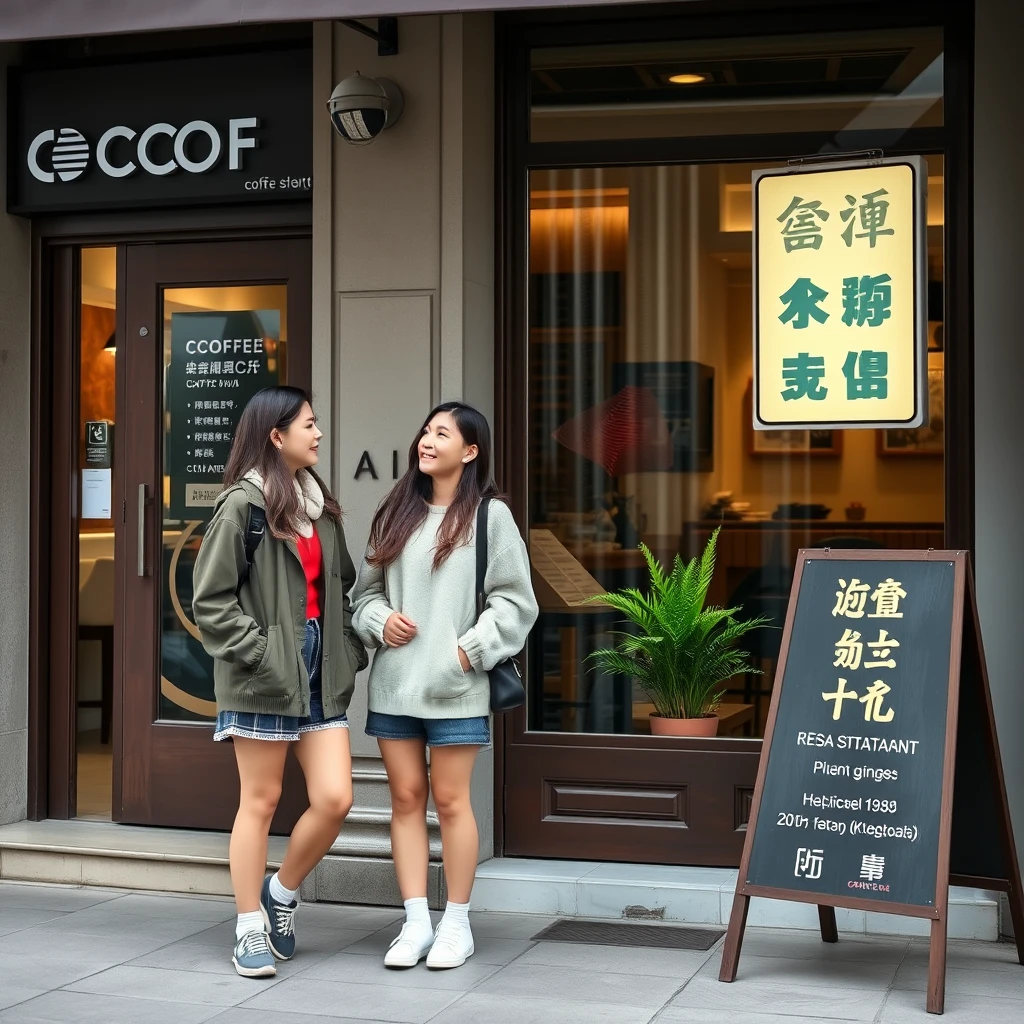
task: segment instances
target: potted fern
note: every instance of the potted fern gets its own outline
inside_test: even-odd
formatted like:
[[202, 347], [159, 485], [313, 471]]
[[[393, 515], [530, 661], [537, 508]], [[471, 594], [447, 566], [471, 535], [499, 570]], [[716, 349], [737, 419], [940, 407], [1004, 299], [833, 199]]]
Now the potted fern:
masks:
[[630, 587], [593, 598], [619, 611], [636, 629], [632, 632], [616, 632], [617, 641], [612, 648], [595, 651], [588, 660], [607, 673], [632, 676], [656, 706], [650, 720], [653, 735], [715, 736], [719, 725], [715, 711], [721, 702], [727, 681], [738, 674], [759, 672], [748, 663], [749, 654], [737, 645], [749, 631], [767, 625], [767, 618], [735, 619], [738, 608], [724, 609], [704, 606], [715, 565], [716, 528], [701, 557], [684, 564], [678, 554], [668, 575], [649, 549], [641, 544], [650, 574], [649, 594]]

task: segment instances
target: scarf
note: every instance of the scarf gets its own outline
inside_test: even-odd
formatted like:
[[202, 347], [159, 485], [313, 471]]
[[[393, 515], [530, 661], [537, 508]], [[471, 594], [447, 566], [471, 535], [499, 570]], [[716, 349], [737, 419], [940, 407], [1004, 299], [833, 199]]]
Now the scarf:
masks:
[[[297, 535], [306, 538], [312, 537], [314, 531], [313, 522], [321, 517], [324, 509], [324, 500], [322, 491], [314, 478], [305, 470], [299, 470], [295, 477], [294, 483], [300, 508], [292, 524]], [[254, 469], [245, 475], [245, 479], [264, 491], [264, 482], [260, 473]]]

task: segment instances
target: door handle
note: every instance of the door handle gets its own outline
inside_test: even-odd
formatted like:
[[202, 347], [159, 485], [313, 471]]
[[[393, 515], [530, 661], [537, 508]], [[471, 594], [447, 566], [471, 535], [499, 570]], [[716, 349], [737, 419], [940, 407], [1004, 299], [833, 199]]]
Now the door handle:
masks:
[[145, 523], [147, 500], [147, 488], [145, 482], [138, 485], [137, 554], [137, 575], [143, 578], [146, 574], [145, 553]]

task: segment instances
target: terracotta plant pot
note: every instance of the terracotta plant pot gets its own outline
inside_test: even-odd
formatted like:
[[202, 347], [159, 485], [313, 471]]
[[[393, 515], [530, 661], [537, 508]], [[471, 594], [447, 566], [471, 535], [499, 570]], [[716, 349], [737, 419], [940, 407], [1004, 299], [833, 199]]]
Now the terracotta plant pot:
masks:
[[719, 720], [718, 715], [712, 714], [699, 718], [667, 718], [654, 714], [650, 714], [650, 722], [652, 735], [703, 737], [712, 737], [717, 735]]

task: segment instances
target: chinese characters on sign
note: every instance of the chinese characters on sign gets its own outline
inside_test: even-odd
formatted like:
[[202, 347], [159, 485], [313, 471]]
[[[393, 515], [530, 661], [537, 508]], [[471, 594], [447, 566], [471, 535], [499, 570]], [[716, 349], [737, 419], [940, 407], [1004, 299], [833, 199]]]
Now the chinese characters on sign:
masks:
[[249, 399], [261, 388], [277, 384], [280, 377], [280, 312], [276, 310], [245, 310], [241, 311], [186, 313], [176, 312], [171, 314], [171, 361], [168, 369], [167, 398], [170, 420], [167, 436], [167, 463], [170, 480], [170, 500], [167, 518], [186, 520], [207, 518], [216, 502], [238, 420]]
[[941, 784], [931, 784], [942, 775], [952, 613], [952, 564], [946, 561], [803, 559], [790, 642], [785, 653], [768, 761], [746, 883], [906, 904], [929, 905], [934, 901]]
[[754, 257], [756, 270], [754, 429], [840, 428], [854, 426], [917, 426], [926, 419], [926, 322], [920, 309], [925, 253], [920, 241], [924, 228], [924, 171], [920, 157], [897, 161], [813, 168], [792, 172], [757, 172], [754, 177], [755, 205]]

